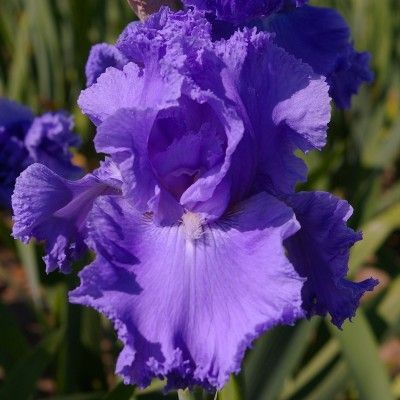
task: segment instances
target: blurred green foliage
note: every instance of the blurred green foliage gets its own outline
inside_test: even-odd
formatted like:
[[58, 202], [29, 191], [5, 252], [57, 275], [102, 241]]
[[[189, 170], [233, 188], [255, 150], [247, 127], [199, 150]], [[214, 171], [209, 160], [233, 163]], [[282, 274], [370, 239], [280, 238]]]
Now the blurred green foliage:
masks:
[[[247, 355], [242, 373], [231, 380], [225, 389], [217, 395], [220, 400], [358, 399], [381, 400], [400, 398], [400, 66], [400, 0], [314, 0], [313, 4], [333, 7], [339, 10], [351, 25], [356, 49], [371, 51], [376, 78], [373, 84], [362, 88], [349, 112], [334, 110], [330, 130], [328, 145], [323, 152], [310, 154], [306, 158], [310, 171], [310, 180], [302, 189], [329, 190], [350, 201], [356, 211], [350, 224], [364, 232], [364, 241], [355, 246], [350, 263], [350, 274], [357, 280], [371, 274], [381, 280], [381, 284], [374, 294], [364, 299], [362, 308], [352, 324], [346, 322], [343, 332], [333, 328], [327, 320], [317, 318], [300, 322], [295, 327], [280, 327], [269, 332], [257, 341], [253, 350]], [[55, 400], [94, 400], [161, 399], [162, 382], [156, 382], [144, 392], [119, 384], [112, 372], [119, 345], [108, 322], [91, 310], [68, 304], [67, 291], [76, 285], [76, 277], [56, 275], [45, 276], [38, 248], [16, 245], [9, 239], [10, 217], [4, 214], [0, 218], [0, 264], [5, 263], [5, 254], [19, 254], [30, 288], [15, 298], [3, 294], [16, 284], [10, 274], [18, 267], [0, 266], [1, 298], [0, 311], [0, 399], [11, 400], [49, 398]], [[37, 111], [65, 108], [74, 114], [78, 131], [84, 139], [81, 162], [89, 166], [96, 164], [91, 142], [93, 132], [88, 120], [80, 114], [75, 101], [84, 85], [84, 67], [91, 45], [100, 41], [114, 42], [121, 30], [134, 16], [124, 0], [0, 0], [0, 93], [25, 103]], [[215, 397], [198, 392], [192, 394], [180, 393], [181, 398], [206, 399]], [[166, 398], [178, 398], [175, 393]]]

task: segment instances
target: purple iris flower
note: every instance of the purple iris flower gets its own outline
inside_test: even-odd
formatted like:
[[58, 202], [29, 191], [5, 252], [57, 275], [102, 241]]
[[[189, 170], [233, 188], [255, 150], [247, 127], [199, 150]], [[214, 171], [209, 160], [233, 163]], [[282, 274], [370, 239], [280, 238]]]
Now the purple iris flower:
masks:
[[373, 76], [369, 68], [370, 55], [365, 52], [356, 52], [351, 41], [351, 32], [345, 20], [335, 10], [327, 8], [308, 6], [306, 0], [194, 0], [183, 0], [185, 6], [194, 6], [207, 12], [208, 17], [213, 23], [214, 36], [217, 38], [230, 36], [238, 27], [249, 26], [257, 26], [261, 31], [269, 32], [274, 35], [274, 41], [288, 52], [311, 66], [315, 73], [325, 76], [330, 87], [330, 94], [337, 106], [341, 108], [349, 108], [352, 95], [357, 93], [360, 86], [363, 82], [372, 82]]
[[242, 23], [256, 18], [268, 16], [275, 12], [277, 12], [287, 8], [298, 7], [305, 4], [309, 0], [183, 0], [183, 3], [187, 6], [194, 6], [199, 9], [215, 15], [218, 20], [227, 21], [237, 23]]
[[97, 259], [80, 273], [81, 285], [70, 294], [70, 301], [98, 309], [112, 321], [124, 346], [117, 363], [117, 371], [126, 382], [144, 387], [155, 377], [168, 378], [167, 389], [199, 385], [209, 389], [223, 387], [231, 373], [238, 373], [245, 350], [256, 337], [277, 324], [290, 324], [306, 316], [329, 313], [337, 326], [353, 316], [363, 293], [376, 285], [373, 279], [356, 284], [346, 279], [349, 248], [361, 237], [345, 225], [352, 211], [347, 203], [323, 192], [295, 193], [295, 185], [306, 178], [306, 166], [293, 152], [321, 149], [325, 144], [330, 111], [329, 88], [325, 78], [275, 44], [270, 34], [246, 28], [225, 40], [212, 41], [211, 26], [202, 13], [195, 10], [173, 13], [164, 7], [144, 23], [133, 23], [127, 27], [110, 53], [105, 72], [99, 75], [96, 51], [92, 51], [87, 70], [89, 81], [95, 82], [82, 92], [78, 102], [82, 110], [97, 127], [95, 149], [109, 157], [99, 170], [78, 181], [65, 181], [43, 166], [32, 165], [19, 177], [13, 199], [15, 227], [14, 234], [27, 240], [32, 236], [47, 241], [52, 270], [57, 264], [64, 272], [77, 254], [73, 252], [82, 243], [94, 250]]
[[5, 98], [0, 98], [0, 206], [7, 208], [11, 208], [11, 196], [14, 189], [15, 181], [19, 174], [29, 165], [35, 162], [41, 163], [46, 165], [64, 176], [71, 177], [76, 176], [81, 173], [80, 169], [71, 163], [70, 147], [75, 147], [79, 145], [79, 137], [73, 133], [73, 122], [71, 117], [64, 112], [52, 113], [46, 113], [36, 118], [29, 109], [17, 103]]

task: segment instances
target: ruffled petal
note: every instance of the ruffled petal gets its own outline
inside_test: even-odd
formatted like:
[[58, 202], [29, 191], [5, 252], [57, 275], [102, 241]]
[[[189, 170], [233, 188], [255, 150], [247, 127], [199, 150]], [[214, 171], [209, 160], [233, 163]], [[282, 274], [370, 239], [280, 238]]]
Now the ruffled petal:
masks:
[[102, 123], [99, 127], [95, 140], [96, 150], [111, 155], [118, 165], [122, 176], [122, 188], [123, 192], [141, 212], [153, 212], [158, 223], [163, 224], [174, 224], [182, 214], [183, 210], [177, 199], [173, 198], [164, 188], [160, 188], [155, 178], [148, 154], [148, 139], [154, 122], [155, 114], [152, 110], [121, 109]]
[[305, 152], [312, 149], [320, 149], [325, 145], [327, 126], [330, 119], [330, 99], [328, 93], [329, 88], [324, 77], [314, 74], [311, 68], [275, 45], [267, 34], [245, 29], [236, 33], [228, 40], [219, 42], [219, 51], [227, 66], [224, 82], [229, 96], [236, 101], [240, 98], [251, 130], [257, 139], [258, 153], [258, 174], [261, 185], [267, 184], [270, 190], [287, 193], [292, 192], [296, 183], [304, 179], [306, 171], [304, 163], [292, 154], [297, 147]]
[[[229, 201], [229, 191], [222, 197], [222, 190], [228, 189], [231, 185], [222, 182], [229, 171], [232, 156], [243, 137], [244, 130], [243, 123], [233, 107], [213, 93], [207, 76], [203, 76], [201, 83], [202, 87], [182, 73], [181, 88], [167, 87], [154, 94], [152, 102], [147, 105], [127, 102], [119, 109], [110, 110], [110, 114], [98, 128], [95, 142], [97, 151], [111, 155], [118, 164], [123, 176], [125, 194], [131, 197], [135, 204], [142, 212], [151, 211], [156, 212], [156, 219], [164, 224], [177, 222], [170, 219], [182, 213], [182, 207], [195, 211], [199, 210], [207, 216], [209, 220], [217, 218], [225, 211]], [[157, 161], [180, 143], [186, 143], [187, 138], [201, 134], [204, 139], [197, 144], [202, 143], [201, 160], [193, 150], [185, 153], [192, 161], [187, 165], [180, 165], [181, 171], [169, 171], [168, 176], [164, 176], [166, 163]], [[123, 72], [110, 69], [100, 77], [97, 83], [87, 90], [98, 89], [108, 75], [113, 74], [114, 85], [119, 86], [132, 71], [128, 67], [135, 64], [128, 64]], [[175, 196], [175, 204], [168, 202], [173, 208], [171, 213], [159, 208], [167, 199], [172, 200], [171, 195]], [[135, 86], [140, 86], [142, 77], [134, 72], [130, 83]], [[193, 176], [182, 177], [184, 168], [192, 168]], [[215, 140], [208, 140], [204, 130], [214, 131]], [[242, 186], [249, 186], [248, 182], [241, 182]], [[215, 54], [216, 63], [221, 63]], [[149, 210], [149, 205], [158, 207]], [[156, 99], [158, 93], [160, 100]], [[159, 199], [160, 194], [164, 200]]]
[[302, 315], [301, 304], [301, 288], [303, 283], [286, 258], [282, 242], [299, 228], [289, 208], [268, 194], [260, 194], [241, 204], [228, 216], [214, 223], [201, 226], [197, 214], [186, 214], [181, 225], [160, 228], [154, 225], [150, 217], [139, 213], [123, 199], [102, 197], [96, 203], [90, 217], [89, 232], [97, 254], [97, 260], [81, 272], [81, 286], [69, 294], [72, 302], [94, 307], [113, 321], [124, 347], [117, 364], [117, 372], [123, 376], [126, 383], [147, 387], [153, 377], [168, 377], [168, 388], [192, 386], [198, 384], [209, 389], [213, 387], [220, 388], [226, 383], [230, 373], [237, 373], [246, 348], [263, 332], [277, 324], [291, 324]]
[[45, 255], [44, 259], [47, 272], [51, 272], [58, 268], [64, 273], [70, 272], [72, 262], [81, 257], [86, 249], [85, 241], [86, 235], [86, 219], [95, 199], [99, 196], [106, 194], [115, 194], [119, 193], [118, 187], [110, 186], [108, 182], [103, 182], [94, 174], [89, 174], [77, 181], [69, 181], [59, 176], [42, 164], [33, 164], [22, 173], [17, 180], [12, 198], [12, 203], [14, 214], [13, 236], [27, 243], [32, 238], [46, 241]]
[[105, 72], [108, 67], [113, 67], [122, 70], [124, 66], [129, 62], [122, 53], [114, 46], [104, 43], [94, 45], [91, 49], [88, 60], [86, 64], [85, 71], [87, 83], [87, 86], [90, 86], [95, 83], [100, 75]]
[[[228, 203], [220, 203], [216, 208], [216, 204], [221, 198], [219, 194], [223, 185], [226, 189], [228, 186], [222, 183], [229, 173], [233, 158], [236, 151], [244, 136], [244, 125], [242, 120], [233, 107], [229, 107], [226, 103], [208, 90], [194, 90], [195, 94], [191, 94], [200, 104], [207, 103], [210, 107], [210, 109], [216, 116], [215, 120], [221, 125], [224, 136], [224, 141], [226, 141], [226, 147], [224, 157], [222, 162], [217, 164], [201, 175], [182, 195], [180, 199], [181, 204], [188, 209], [196, 212], [200, 209], [208, 215], [209, 220], [215, 219], [222, 215]], [[248, 182], [240, 180], [242, 185], [247, 186]], [[215, 140], [215, 147], [218, 147], [218, 142]], [[231, 195], [235, 194], [231, 191]], [[216, 214], [217, 208], [219, 210]]]
[[98, 125], [119, 110], [123, 108], [134, 108], [143, 109], [150, 108], [154, 110], [159, 110], [176, 104], [176, 98], [181, 94], [182, 77], [171, 72], [168, 76], [162, 76], [156, 62], [152, 68], [141, 70], [135, 63], [129, 63], [121, 70], [111, 67], [97, 79], [97, 82], [88, 88], [81, 92], [78, 103], [83, 112], [91, 118], [92, 122]]
[[[128, 60], [133, 62], [140, 66], [147, 66], [151, 63], [151, 59], [155, 56], [161, 59], [174, 47], [178, 49], [184, 45], [185, 41], [190, 43], [197, 42], [209, 41], [211, 34], [211, 26], [201, 11], [194, 10], [190, 10], [183, 12], [173, 12], [167, 7], [161, 7], [160, 11], [150, 16], [145, 22], [132, 22], [126, 27], [118, 39], [116, 46], [119, 50]], [[171, 57], [169, 61], [176, 66], [185, 61], [185, 57], [182, 53], [175, 58]]]
[[107, 157], [106, 159], [100, 162], [100, 167], [93, 171], [92, 174], [101, 182], [107, 185], [116, 189], [117, 190], [121, 189], [122, 182], [122, 178], [121, 173], [117, 165], [111, 158]]
[[345, 20], [333, 9], [308, 6], [304, 6], [290, 11], [275, 14], [264, 21], [262, 29], [275, 34], [275, 42], [287, 51], [311, 66], [315, 73], [326, 76], [331, 87], [330, 92], [338, 106], [350, 106], [351, 95], [357, 92], [361, 83], [371, 81], [372, 75], [368, 66], [368, 56], [364, 53], [356, 53], [350, 41], [350, 30]]
[[355, 242], [361, 239], [361, 235], [345, 225], [352, 213], [352, 210], [348, 203], [328, 193], [322, 192], [301, 192], [288, 197], [287, 202], [293, 209], [301, 227], [297, 233], [285, 241], [289, 259], [302, 277], [307, 278], [303, 290], [304, 308], [309, 316], [316, 314], [324, 316], [327, 312], [331, 315], [332, 321], [336, 326], [340, 327], [346, 319], [354, 316], [360, 300], [365, 291], [372, 291], [378, 282], [373, 279], [368, 279], [358, 283], [352, 282], [346, 279], [348, 268], [349, 250]]

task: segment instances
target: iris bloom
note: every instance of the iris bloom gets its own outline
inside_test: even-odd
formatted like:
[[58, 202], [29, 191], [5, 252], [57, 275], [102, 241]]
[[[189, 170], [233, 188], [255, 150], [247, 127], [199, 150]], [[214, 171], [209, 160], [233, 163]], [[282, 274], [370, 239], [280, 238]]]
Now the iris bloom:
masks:
[[29, 165], [35, 162], [44, 164], [58, 173], [70, 178], [76, 177], [82, 171], [71, 163], [70, 147], [78, 146], [80, 142], [78, 136], [73, 133], [73, 122], [71, 117], [64, 112], [48, 113], [35, 117], [29, 109], [13, 101], [0, 97], [0, 207], [11, 208], [11, 196], [14, 189], [15, 181], [19, 174]]
[[373, 76], [369, 68], [370, 55], [365, 52], [358, 52], [354, 49], [351, 39], [351, 32], [346, 22], [337, 11], [329, 8], [307, 6], [307, 0], [182, 0], [186, 6], [194, 6], [207, 12], [207, 16], [213, 22], [213, 33], [216, 38], [230, 36], [238, 27], [249, 26], [257, 26], [259, 30], [271, 33], [276, 44], [311, 66], [314, 72], [325, 76], [330, 87], [330, 94], [337, 106], [341, 108], [349, 108], [351, 103], [351, 96], [357, 93], [360, 86], [363, 82], [372, 82]]
[[277, 324], [291, 324], [305, 316], [330, 314], [336, 326], [353, 316], [363, 293], [377, 284], [372, 278], [357, 284], [346, 279], [348, 250], [361, 236], [345, 225], [352, 211], [346, 202], [324, 192], [295, 193], [294, 186], [306, 177], [305, 164], [293, 154], [296, 149], [306, 152], [324, 147], [330, 112], [329, 87], [325, 78], [275, 44], [268, 33], [245, 28], [226, 39], [212, 41], [210, 24], [198, 10], [174, 13], [164, 8], [143, 23], [133, 23], [125, 29], [115, 47], [107, 46], [106, 71], [100, 74], [105, 47], [93, 49], [87, 70], [91, 85], [81, 93], [78, 103], [97, 127], [95, 150], [108, 156], [107, 162], [97, 171], [78, 181], [66, 181], [43, 166], [32, 165], [19, 177], [13, 199], [15, 217], [14, 236], [28, 240], [33, 236], [46, 240], [53, 263], [66, 272], [66, 261], [76, 257], [77, 243], [86, 243], [96, 254], [96, 260], [80, 273], [81, 285], [70, 294], [70, 301], [97, 309], [112, 321], [124, 346], [117, 363], [117, 371], [126, 382], [144, 387], [155, 377], [168, 378], [167, 388], [183, 388], [197, 384], [209, 389], [223, 387], [231, 373], [238, 373], [245, 350], [256, 337]]

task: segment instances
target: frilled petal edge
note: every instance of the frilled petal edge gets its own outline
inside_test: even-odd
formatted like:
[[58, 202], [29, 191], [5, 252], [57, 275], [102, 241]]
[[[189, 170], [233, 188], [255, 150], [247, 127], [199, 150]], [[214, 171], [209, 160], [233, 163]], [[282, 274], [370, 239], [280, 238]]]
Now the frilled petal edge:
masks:
[[361, 237], [361, 233], [354, 231], [345, 224], [352, 213], [352, 209], [347, 202], [325, 192], [301, 192], [288, 197], [287, 203], [292, 207], [301, 227], [297, 233], [285, 241], [289, 259], [301, 276], [307, 279], [303, 289], [303, 306], [309, 316], [330, 314], [335, 325], [340, 327], [346, 319], [354, 316], [360, 300], [365, 291], [372, 291], [378, 282], [372, 278], [357, 283], [346, 279], [348, 268], [349, 250]]
[[153, 64], [154, 68], [145, 69], [143, 70], [133, 62], [126, 64], [122, 70], [113, 67], [109, 67], [97, 80], [93, 85], [82, 91], [78, 99], [78, 103], [82, 111], [91, 119], [94, 124], [98, 125], [119, 110], [125, 108], [149, 109], [158, 110], [172, 106], [176, 104], [176, 100], [181, 94], [182, 77], [172, 71], [166, 76], [161, 76], [160, 66], [157, 59], [153, 59]]
[[227, 70], [224, 79], [228, 94], [235, 100], [239, 97], [243, 103], [251, 128], [257, 141], [258, 149], [258, 172], [261, 184], [276, 192], [291, 193], [298, 181], [304, 181], [306, 174], [305, 164], [293, 154], [296, 147], [306, 152], [312, 149], [320, 149], [325, 145], [327, 128], [330, 117], [330, 98], [328, 93], [329, 87], [324, 77], [314, 73], [310, 66], [297, 59], [276, 45], [268, 34], [249, 29], [245, 29], [236, 33], [228, 40], [223, 40], [218, 43], [218, 50], [227, 66]]
[[121, 70], [128, 62], [125, 56], [114, 46], [105, 43], [101, 43], [95, 45], [91, 48], [88, 60], [86, 64], [85, 71], [87, 82], [87, 86], [90, 86], [95, 83], [100, 75], [105, 72], [108, 67], [113, 67]]
[[86, 217], [92, 206], [95, 199], [102, 194], [118, 194], [118, 189], [102, 181], [92, 173], [77, 181], [69, 181], [59, 176], [42, 164], [32, 164], [18, 177], [12, 199], [14, 217], [13, 236], [27, 243], [32, 237], [46, 242], [44, 259], [47, 272], [51, 272], [58, 268], [65, 273], [70, 272], [72, 262], [82, 256], [86, 248], [85, 242], [86, 234]]

